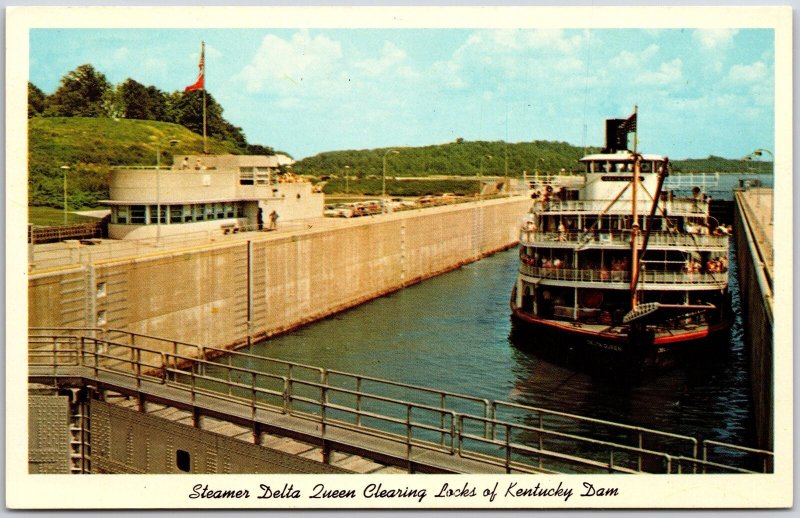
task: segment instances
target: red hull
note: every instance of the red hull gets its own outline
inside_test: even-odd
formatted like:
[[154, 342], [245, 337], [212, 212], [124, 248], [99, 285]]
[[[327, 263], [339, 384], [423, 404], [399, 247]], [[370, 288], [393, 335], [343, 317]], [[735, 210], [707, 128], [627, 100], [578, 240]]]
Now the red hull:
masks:
[[660, 332], [645, 339], [641, 336], [635, 338], [630, 335], [628, 326], [606, 327], [600, 330], [567, 322], [540, 318], [522, 311], [512, 306], [512, 320], [534, 333], [532, 342], [547, 342], [555, 347], [568, 349], [579, 348], [599, 352], [605, 355], [624, 356], [639, 367], [672, 367], [682, 355], [696, 352], [706, 345], [718, 343], [716, 339], [725, 335], [730, 327], [726, 321], [696, 329], [682, 331]]

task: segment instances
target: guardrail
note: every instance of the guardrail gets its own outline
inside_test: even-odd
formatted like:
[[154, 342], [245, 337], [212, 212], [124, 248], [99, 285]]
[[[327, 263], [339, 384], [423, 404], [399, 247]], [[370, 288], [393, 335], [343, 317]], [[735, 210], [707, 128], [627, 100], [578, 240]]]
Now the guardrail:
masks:
[[[178, 248], [197, 246], [217, 242], [230, 234], [241, 234], [259, 232], [271, 232], [266, 224], [261, 227], [240, 225], [231, 226], [221, 223], [219, 228], [163, 236], [159, 238], [126, 239], [118, 240], [105, 239], [95, 244], [53, 247], [34, 247], [29, 256], [29, 263], [33, 270], [38, 270], [84, 264], [105, 260], [121, 259]], [[279, 223], [275, 232], [303, 230], [308, 227], [308, 222], [298, 221]], [[236, 239], [233, 235], [227, 239]]]
[[[711, 441], [703, 442], [703, 457], [698, 456], [697, 440], [690, 437], [507, 402], [490, 401], [471, 396], [239, 352], [234, 352], [113, 329], [63, 329], [33, 328], [29, 337], [29, 372], [45, 378], [74, 375], [74, 367], [83, 368], [92, 379], [101, 381], [113, 374], [133, 380], [138, 390], [145, 381], [181, 390], [194, 403], [198, 396], [248, 406], [254, 419], [260, 409], [280, 413], [316, 423], [323, 443], [333, 430], [349, 430], [404, 445], [408, 462], [412, 462], [412, 450], [435, 451], [504, 468], [505, 472], [580, 472], [657, 473], [754, 472], [752, 464], [765, 472], [772, 469], [772, 452]], [[733, 452], [733, 458], [747, 458], [743, 467], [708, 458], [711, 450]], [[193, 353], [226, 355], [215, 360], [189, 355]], [[580, 431], [602, 430], [601, 437], [588, 437]]]
[[[629, 283], [631, 278], [630, 271], [603, 271], [596, 269], [575, 269], [538, 267], [521, 263], [519, 270], [523, 275], [549, 280], [570, 281], [586, 283]], [[640, 271], [639, 280], [641, 284], [711, 286], [723, 288], [728, 282], [728, 272], [712, 273]]]
[[[545, 232], [521, 229], [520, 234], [520, 241], [523, 246], [532, 246], [551, 245], [555, 243], [561, 243], [572, 246], [605, 246], [609, 245], [630, 246], [631, 238], [631, 231], [606, 231], [597, 233], [568, 231], [564, 232]], [[725, 235], [719, 236], [696, 234], [677, 234], [669, 232], [651, 232], [649, 236], [648, 247], [652, 248], [661, 246], [678, 247], [697, 249], [716, 249], [727, 252], [729, 236]], [[637, 244], [641, 247], [644, 237], [640, 232]]]
[[101, 238], [103, 234], [103, 230], [104, 224], [99, 222], [59, 226], [45, 226], [43, 227], [31, 225], [28, 226], [28, 243], [33, 244], [46, 243], [72, 239], [82, 239]]
[[[537, 212], [544, 213], [554, 213], [581, 212], [630, 215], [631, 210], [630, 199], [617, 200], [613, 205], [609, 206], [614, 200], [572, 200], [564, 201], [553, 199], [534, 201], [534, 207]], [[687, 215], [701, 217], [706, 215], [708, 211], [708, 202], [700, 200], [682, 200], [674, 199], [664, 203], [663, 208], [669, 215]]]

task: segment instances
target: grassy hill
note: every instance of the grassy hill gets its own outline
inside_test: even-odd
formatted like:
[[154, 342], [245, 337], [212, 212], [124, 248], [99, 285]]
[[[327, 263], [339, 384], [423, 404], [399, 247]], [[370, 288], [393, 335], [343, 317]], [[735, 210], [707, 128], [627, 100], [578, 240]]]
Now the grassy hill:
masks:
[[[70, 208], [88, 207], [95, 206], [97, 201], [108, 196], [107, 176], [109, 165], [156, 165], [157, 145], [162, 149], [161, 164], [171, 164], [173, 154], [190, 154], [202, 152], [202, 137], [179, 125], [154, 121], [101, 118], [83, 118], [35, 117], [29, 120], [29, 205], [63, 207], [63, 173], [62, 166], [67, 165]], [[209, 151], [213, 153], [241, 153], [230, 143], [208, 139]], [[172, 147], [168, 142], [174, 139], [180, 141]]]

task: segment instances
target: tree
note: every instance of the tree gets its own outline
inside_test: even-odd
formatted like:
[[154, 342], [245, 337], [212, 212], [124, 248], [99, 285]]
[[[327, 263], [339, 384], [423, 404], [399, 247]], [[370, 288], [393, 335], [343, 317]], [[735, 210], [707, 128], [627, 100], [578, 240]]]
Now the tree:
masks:
[[50, 97], [46, 114], [56, 116], [101, 117], [107, 115], [104, 106], [104, 99], [110, 87], [109, 83], [104, 75], [98, 72], [90, 64], [83, 64], [64, 76], [59, 87], [54, 94]]
[[42, 90], [30, 82], [28, 82], [28, 118], [40, 115], [44, 112], [46, 105], [46, 97]]
[[[222, 117], [223, 109], [215, 100], [212, 95], [206, 92], [206, 106], [207, 134], [216, 138], [232, 142], [242, 149], [246, 149], [247, 143], [245, 136], [240, 127], [233, 126]], [[182, 125], [199, 134], [203, 134], [203, 92], [196, 90], [181, 95], [173, 105], [174, 122]]]
[[275, 155], [276, 153], [272, 147], [255, 144], [247, 144], [247, 153], [253, 155], [265, 155], [269, 156], [271, 155]]
[[157, 120], [162, 121], [166, 120], [167, 112], [167, 102], [164, 93], [153, 86], [145, 86], [130, 78], [118, 86], [119, 95], [121, 99], [122, 109], [122, 117], [130, 119], [151, 120]]

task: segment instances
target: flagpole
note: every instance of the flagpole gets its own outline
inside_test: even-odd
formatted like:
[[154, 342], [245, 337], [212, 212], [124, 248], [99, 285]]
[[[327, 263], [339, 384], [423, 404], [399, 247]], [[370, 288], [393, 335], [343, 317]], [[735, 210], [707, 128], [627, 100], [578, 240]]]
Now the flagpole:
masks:
[[207, 148], [207, 126], [206, 103], [205, 74], [206, 66], [204, 58], [204, 41], [201, 41], [201, 60], [203, 63], [203, 71], [202, 69], [203, 79], [202, 87], [203, 95], [203, 153], [206, 154], [208, 153]]

